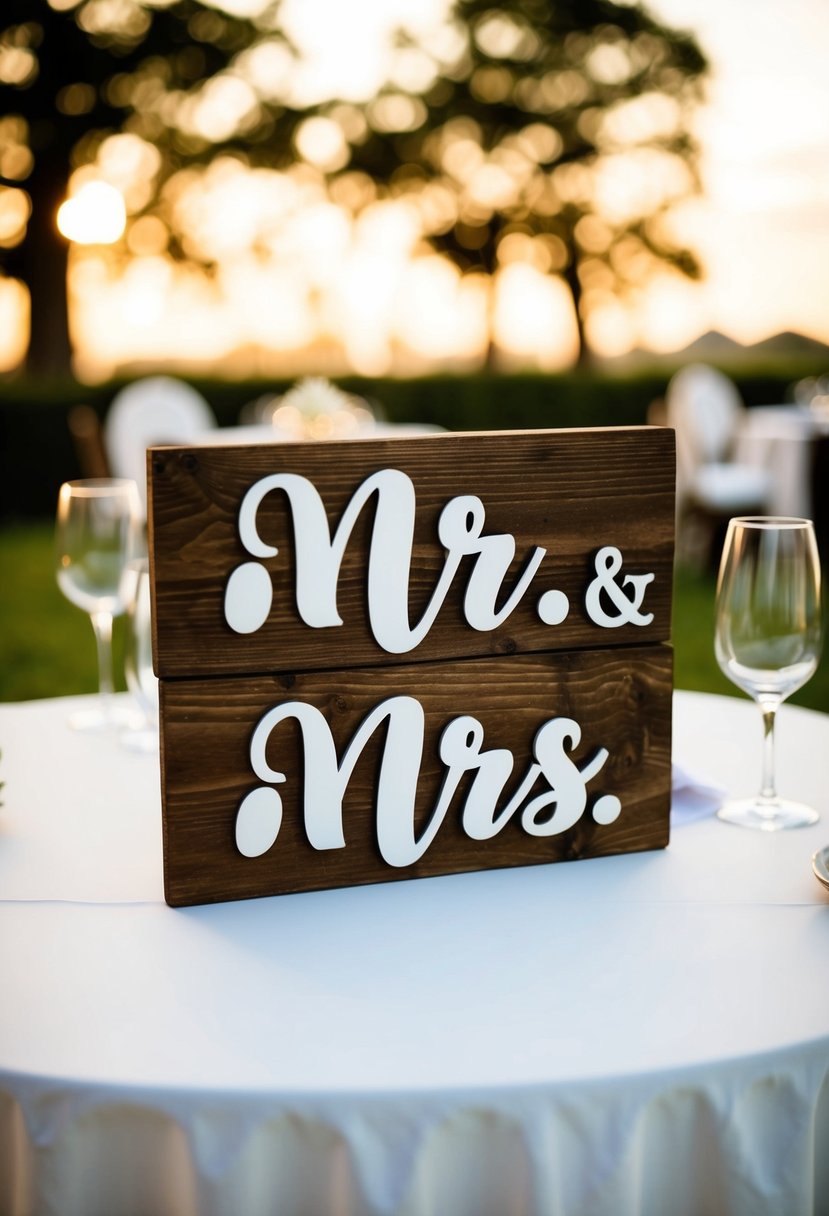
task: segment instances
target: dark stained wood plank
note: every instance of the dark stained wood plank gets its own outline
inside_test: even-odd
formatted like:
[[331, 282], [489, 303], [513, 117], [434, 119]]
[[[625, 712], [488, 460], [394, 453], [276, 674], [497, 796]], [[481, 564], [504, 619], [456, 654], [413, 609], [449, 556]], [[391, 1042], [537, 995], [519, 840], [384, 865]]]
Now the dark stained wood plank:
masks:
[[[588, 430], [447, 434], [404, 439], [227, 448], [165, 448], [150, 452], [150, 528], [157, 672], [164, 677], [336, 668], [348, 663], [371, 666], [463, 657], [665, 641], [670, 637], [675, 472], [673, 431], [660, 428], [611, 428]], [[273, 612], [258, 631], [240, 636], [224, 620], [223, 597], [229, 573], [250, 558], [239, 538], [237, 519], [242, 496], [259, 479], [273, 473], [294, 472], [310, 479], [322, 497], [332, 531], [357, 487], [371, 474], [385, 468], [402, 469], [416, 486], [417, 508], [409, 593], [411, 619], [418, 620], [437, 582], [446, 557], [437, 535], [438, 518], [447, 501], [458, 495], [477, 495], [486, 509], [485, 535], [504, 533], [516, 538], [516, 557], [504, 585], [511, 588], [534, 545], [548, 549], [528, 591], [512, 615], [491, 631], [473, 631], [462, 617], [463, 593], [474, 558], [466, 557], [433, 628], [415, 650], [400, 656], [380, 647], [369, 629], [366, 600], [366, 569], [374, 506], [366, 506], [343, 558], [337, 598], [343, 626], [310, 629], [297, 615], [291, 518], [284, 493], [272, 493], [262, 503], [260, 534], [281, 552], [263, 561], [273, 584]], [[653, 623], [608, 629], [597, 626], [585, 611], [584, 593], [595, 572], [595, 552], [609, 544], [623, 553], [624, 574], [655, 574], [643, 601]], [[570, 602], [569, 616], [559, 625], [544, 624], [537, 613], [539, 598], [546, 590], [564, 591]]]
[[[497, 867], [536, 864], [664, 847], [668, 842], [670, 810], [672, 651], [664, 644], [328, 671], [161, 681], [165, 892], [169, 904], [184, 905]], [[283, 807], [282, 825], [273, 847], [261, 856], [243, 857], [234, 843], [237, 811], [246, 794], [265, 783], [251, 770], [250, 743], [256, 725], [270, 708], [288, 701], [314, 706], [324, 716], [340, 757], [360, 724], [377, 703], [394, 696], [415, 697], [425, 711], [425, 739], [415, 807], [416, 831], [421, 832], [431, 815], [446, 771], [438, 752], [440, 734], [452, 719], [472, 714], [484, 729], [483, 750], [506, 748], [514, 755], [514, 769], [498, 805], [503, 806], [532, 762], [532, 744], [537, 731], [550, 719], [568, 717], [582, 726], [582, 739], [571, 757], [582, 768], [599, 746], [610, 752], [605, 764], [588, 785], [588, 808], [573, 826], [558, 835], [534, 838], [522, 830], [519, 811], [492, 840], [471, 840], [462, 829], [462, 811], [472, 776], [461, 784], [431, 845], [420, 860], [398, 869], [380, 855], [376, 830], [376, 788], [385, 737], [384, 727], [377, 730], [357, 762], [343, 802], [344, 849], [318, 850], [308, 843], [302, 809], [304, 762], [299, 728], [287, 721], [273, 731], [266, 752], [267, 762], [287, 778], [278, 788]], [[591, 806], [602, 794], [619, 797], [622, 810], [615, 822], [602, 825], [591, 817]], [[542, 774], [529, 796], [550, 789]], [[402, 786], [400, 814], [406, 814]]]

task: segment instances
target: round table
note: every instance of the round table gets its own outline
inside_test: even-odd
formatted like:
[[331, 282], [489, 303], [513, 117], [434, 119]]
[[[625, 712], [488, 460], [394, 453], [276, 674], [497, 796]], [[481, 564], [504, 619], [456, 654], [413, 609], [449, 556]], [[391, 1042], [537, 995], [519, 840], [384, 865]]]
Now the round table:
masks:
[[[779, 834], [750, 833], [707, 816], [675, 827], [664, 851], [175, 910], [163, 904], [158, 757], [129, 753], [115, 738], [73, 735], [65, 724], [75, 698], [0, 706], [0, 978], [0, 1213], [72, 1216], [300, 1216], [667, 1216], [829, 1213], [829, 894], [811, 873], [810, 854], [829, 841], [829, 716], [784, 706], [779, 721], [779, 786], [822, 811], [817, 827]], [[675, 759], [733, 793], [751, 792], [759, 777], [761, 731], [756, 708], [746, 701], [679, 692], [674, 697]]]

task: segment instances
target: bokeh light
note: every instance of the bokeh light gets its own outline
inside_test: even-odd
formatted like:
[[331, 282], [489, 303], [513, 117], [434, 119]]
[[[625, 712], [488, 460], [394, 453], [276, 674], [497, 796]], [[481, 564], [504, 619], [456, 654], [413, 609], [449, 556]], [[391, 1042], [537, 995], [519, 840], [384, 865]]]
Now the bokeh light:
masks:
[[90, 181], [85, 183], [60, 206], [57, 216], [57, 225], [60, 232], [69, 241], [83, 245], [106, 245], [118, 241], [124, 233], [126, 222], [126, 210], [123, 197], [115, 187], [103, 181]]

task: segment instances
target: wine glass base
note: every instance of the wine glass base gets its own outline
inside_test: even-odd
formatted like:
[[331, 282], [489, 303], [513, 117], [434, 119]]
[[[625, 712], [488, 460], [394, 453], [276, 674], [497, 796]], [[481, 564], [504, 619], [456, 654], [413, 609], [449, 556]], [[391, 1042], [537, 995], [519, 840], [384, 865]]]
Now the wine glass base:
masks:
[[769, 832], [812, 825], [820, 820], [819, 813], [812, 808], [800, 803], [784, 800], [764, 801], [755, 797], [735, 801], [727, 803], [717, 811], [718, 818], [728, 823], [757, 830]]
[[133, 729], [142, 722], [141, 715], [128, 706], [112, 706], [99, 705], [76, 711], [69, 715], [68, 722], [71, 729], [84, 733], [101, 733], [112, 730]]
[[120, 742], [127, 750], [149, 754], [159, 752], [159, 735], [158, 730], [145, 727], [137, 729], [128, 730], [120, 735]]

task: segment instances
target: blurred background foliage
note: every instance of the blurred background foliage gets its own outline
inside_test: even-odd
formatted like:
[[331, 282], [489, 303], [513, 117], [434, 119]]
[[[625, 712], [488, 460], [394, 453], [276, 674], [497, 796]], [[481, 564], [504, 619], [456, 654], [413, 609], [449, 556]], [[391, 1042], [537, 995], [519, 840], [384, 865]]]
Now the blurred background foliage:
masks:
[[[667, 363], [622, 374], [583, 370], [554, 374], [534, 372], [494, 375], [485, 371], [470, 375], [438, 374], [409, 378], [347, 376], [336, 379], [342, 388], [368, 400], [386, 421], [433, 423], [450, 430], [490, 430], [646, 424], [652, 407], [662, 399], [675, 364]], [[38, 380], [24, 377], [0, 387], [0, 520], [52, 515], [61, 481], [83, 475], [66, 420], [73, 405], [88, 404], [103, 421], [113, 397], [127, 381], [121, 379], [97, 385], [82, 385], [70, 379]], [[814, 357], [752, 364], [742, 371], [731, 369], [740, 394], [748, 406], [786, 401], [796, 380], [821, 369]], [[292, 380], [211, 380], [189, 377], [213, 409], [220, 427], [236, 424], [244, 407], [264, 394], [285, 392]]]
[[[331, 204], [355, 227], [393, 203], [411, 260], [432, 256], [473, 279], [486, 311], [484, 356], [492, 365], [496, 346], [496, 274], [526, 269], [555, 280], [569, 300], [577, 362], [589, 358], [591, 318], [596, 310], [642, 285], [661, 266], [687, 276], [699, 275], [699, 261], [670, 228], [671, 210], [699, 187], [690, 116], [700, 95], [707, 62], [692, 35], [668, 28], [637, 5], [591, 0], [455, 0], [429, 29], [402, 28], [390, 34], [386, 69], [377, 88], [366, 97], [302, 96], [301, 56], [284, 30], [279, 2], [252, 4], [247, 17], [189, 0], [6, 0], [0, 21], [0, 250], [4, 270], [24, 290], [31, 322], [24, 363], [32, 375], [66, 373], [73, 357], [66, 290], [70, 240], [97, 248], [86, 264], [87, 280], [102, 263], [117, 274], [125, 262], [192, 261], [215, 283], [221, 264], [239, 243], [226, 237], [238, 219], [248, 255], [277, 270], [298, 214]], [[268, 196], [255, 217], [233, 185]], [[307, 308], [315, 310], [313, 275], [305, 286]], [[215, 230], [222, 198], [239, 213], [223, 216]], [[217, 191], [206, 216], [203, 192], [212, 185]]]

